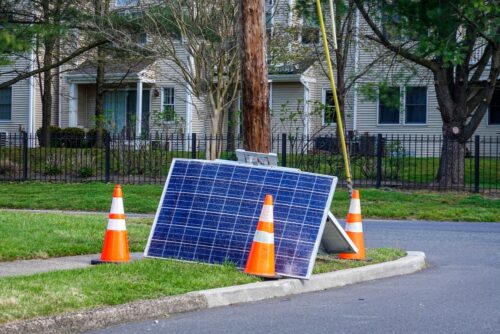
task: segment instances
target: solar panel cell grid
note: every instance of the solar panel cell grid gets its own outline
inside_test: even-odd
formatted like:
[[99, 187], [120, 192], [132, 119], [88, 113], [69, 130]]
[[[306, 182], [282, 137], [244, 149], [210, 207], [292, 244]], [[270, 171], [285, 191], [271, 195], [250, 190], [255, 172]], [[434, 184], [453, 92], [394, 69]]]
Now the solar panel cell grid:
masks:
[[265, 194], [273, 194], [274, 201], [276, 270], [279, 274], [295, 277], [307, 277], [311, 274], [312, 266], [319, 243], [319, 235], [322, 231], [336, 181], [334, 177], [285, 170], [218, 162], [175, 159], [172, 165], [145, 254], [151, 257], [171, 257], [184, 260], [217, 263], [231, 261], [243, 269], [252, 242]]

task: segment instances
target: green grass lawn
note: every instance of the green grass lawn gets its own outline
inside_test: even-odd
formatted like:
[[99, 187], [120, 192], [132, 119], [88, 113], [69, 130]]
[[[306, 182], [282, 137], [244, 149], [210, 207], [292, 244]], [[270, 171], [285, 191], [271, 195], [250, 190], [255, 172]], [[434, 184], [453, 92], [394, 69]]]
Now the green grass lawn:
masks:
[[229, 265], [210, 265], [169, 260], [153, 260], [148, 259], [120, 265], [102, 265], [81, 269], [49, 272], [30, 276], [0, 278], [0, 323], [21, 319], [57, 314], [69, 311], [102, 306], [122, 304], [136, 300], [150, 299], [166, 296], [181, 294], [191, 291], [242, 284], [258, 281], [258, 279], [240, 272], [234, 267]]
[[[439, 165], [439, 157], [386, 156], [382, 158], [381, 175], [383, 181], [396, 181], [408, 183], [425, 184], [429, 184], [433, 182], [437, 176]], [[323, 154], [309, 155], [289, 154], [287, 157], [287, 166], [307, 171], [331, 175], [335, 175], [341, 178], [345, 177], [343, 160], [341, 155]], [[479, 164], [480, 178], [480, 186], [486, 188], [490, 187], [498, 189], [500, 182], [500, 165], [497, 158], [482, 157]], [[375, 156], [352, 156], [351, 161], [352, 175], [355, 180], [375, 180], [377, 159]], [[474, 182], [475, 164], [475, 159], [473, 158], [466, 158], [464, 162], [464, 167], [465, 184], [473, 186]]]
[[[475, 194], [446, 192], [442, 193], [426, 191], [411, 191], [406, 192], [380, 189], [361, 189], [362, 214], [366, 218], [370, 218], [451, 221], [475, 221], [500, 222], [500, 199], [490, 198]], [[69, 184], [57, 183], [0, 183], [0, 208], [56, 209], [69, 210], [101, 211], [105, 212], [109, 210], [114, 184], [92, 183]], [[132, 213], [155, 213], [162, 192], [163, 185], [123, 185], [125, 210]], [[331, 208], [332, 212], [339, 218], [345, 217], [349, 204], [349, 199], [346, 191], [340, 187], [336, 190]]]
[[[9, 261], [20, 259], [43, 258], [98, 253], [102, 250], [103, 240], [107, 225], [106, 217], [52, 214], [18, 213], [0, 211], [0, 261]], [[127, 227], [129, 239], [129, 246], [132, 251], [143, 251], [149, 234], [152, 219], [127, 219]]]
[[[53, 315], [82, 309], [121, 304], [138, 300], [150, 299], [186, 293], [192, 291], [257, 282], [261, 279], [242, 273], [230, 264], [220, 265], [210, 265], [169, 260], [146, 259], [121, 265], [103, 265], [80, 269], [49, 272], [28, 276], [0, 278], [0, 323], [36, 317]], [[325, 256], [318, 261], [314, 273], [326, 272], [361, 266], [396, 259], [405, 255], [402, 250], [382, 249], [369, 249], [366, 254], [373, 258], [372, 262], [340, 260]]]
[[[120, 304], [138, 300], [149, 299], [185, 293], [191, 291], [255, 282], [260, 279], [242, 273], [230, 264], [220, 265], [210, 265], [169, 260], [146, 259], [121, 265], [104, 265], [72, 270], [57, 271], [27, 276], [0, 278], [0, 323], [102, 306]], [[38, 213], [14, 213], [0, 210], [0, 261], [20, 259], [42, 258], [95, 253], [100, 253], [107, 221], [104, 217]], [[320, 257], [313, 273], [327, 272], [397, 259], [405, 254], [403, 250], [387, 249], [367, 249], [367, 256], [373, 259], [373, 262], [339, 260], [332, 256]], [[131, 251], [144, 251], [151, 224], [151, 219], [127, 219], [127, 226]]]

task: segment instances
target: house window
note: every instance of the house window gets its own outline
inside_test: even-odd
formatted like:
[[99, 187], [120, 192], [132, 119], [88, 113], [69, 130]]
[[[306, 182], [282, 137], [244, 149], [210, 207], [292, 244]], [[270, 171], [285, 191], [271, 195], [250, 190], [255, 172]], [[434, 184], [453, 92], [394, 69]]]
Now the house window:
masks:
[[399, 87], [381, 87], [379, 90], [379, 105], [378, 124], [399, 124], [400, 102], [400, 91]]
[[399, 15], [395, 14], [391, 15], [384, 13], [382, 16], [382, 32], [385, 38], [389, 40], [396, 40], [400, 39], [400, 35], [397, 31], [397, 24], [398, 26], [400, 20]]
[[328, 125], [337, 123], [336, 122], [336, 118], [335, 107], [332, 90], [325, 90], [324, 97], [324, 102], [323, 100], [324, 108], [322, 117], [323, 121], [323, 125]]
[[175, 91], [173, 87], [168, 87], [163, 89], [163, 103], [162, 101], [164, 116], [164, 120], [167, 121], [174, 121], [175, 117]]
[[268, 9], [265, 14], [266, 32], [268, 38], [272, 37], [273, 33], [273, 14], [271, 9]]
[[308, 12], [304, 13], [301, 34], [301, 39], [303, 44], [314, 44], [319, 43], [319, 23], [314, 6], [307, 7], [307, 11]]
[[132, 41], [135, 43], [143, 45], [147, 43], [148, 37], [147, 33], [137, 33], [139, 34], [134, 34], [132, 37]]
[[139, 1], [140, 0], [116, 0], [116, 7], [123, 7], [134, 6], [138, 5]]
[[427, 87], [414, 86], [406, 87], [405, 96], [405, 124], [426, 124], [427, 97]]
[[0, 120], [11, 120], [12, 112], [12, 87], [8, 87], [0, 89]]
[[490, 103], [489, 112], [489, 124], [492, 125], [500, 125], [500, 87], [497, 87], [495, 90]]

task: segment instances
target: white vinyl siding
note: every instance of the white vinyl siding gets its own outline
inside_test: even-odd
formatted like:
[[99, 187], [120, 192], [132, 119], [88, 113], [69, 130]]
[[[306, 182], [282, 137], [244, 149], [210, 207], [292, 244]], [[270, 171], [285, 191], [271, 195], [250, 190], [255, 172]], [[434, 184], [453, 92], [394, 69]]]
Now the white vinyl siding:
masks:
[[[21, 128], [29, 132], [30, 88], [30, 79], [26, 79], [17, 82], [9, 87], [11, 89], [10, 108], [10, 118], [6, 119], [0, 119], [0, 132], [17, 133]], [[27, 54], [17, 58], [11, 57], [12, 63], [8, 65], [0, 66], [0, 82], [8, 81], [16, 76], [16, 71], [23, 71], [28, 70], [30, 65], [29, 54]], [[34, 86], [34, 90], [35, 92], [39, 86]]]
[[296, 135], [300, 135], [303, 133], [304, 123], [304, 89], [301, 83], [297, 82], [272, 82], [272, 93], [271, 112], [272, 116], [271, 125], [272, 134], [287, 133]]

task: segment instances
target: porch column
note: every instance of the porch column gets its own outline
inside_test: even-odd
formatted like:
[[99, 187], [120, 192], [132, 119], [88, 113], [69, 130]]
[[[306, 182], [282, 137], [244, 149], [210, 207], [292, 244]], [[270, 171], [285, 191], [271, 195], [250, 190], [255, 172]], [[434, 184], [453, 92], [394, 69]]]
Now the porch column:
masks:
[[192, 103], [193, 105], [192, 93], [190, 87], [186, 87], [186, 110], [185, 131], [185, 149], [187, 150], [191, 150], [191, 146], [192, 140], [191, 141], [192, 131]]
[[78, 103], [78, 88], [77, 84], [73, 83], [71, 83], [69, 89], [69, 111], [68, 126], [71, 127], [76, 127], [78, 119], [77, 115]]
[[137, 87], [136, 108], [136, 138], [138, 138], [141, 136], [142, 126], [142, 105], [143, 87], [143, 83], [140, 79], [137, 83]]

